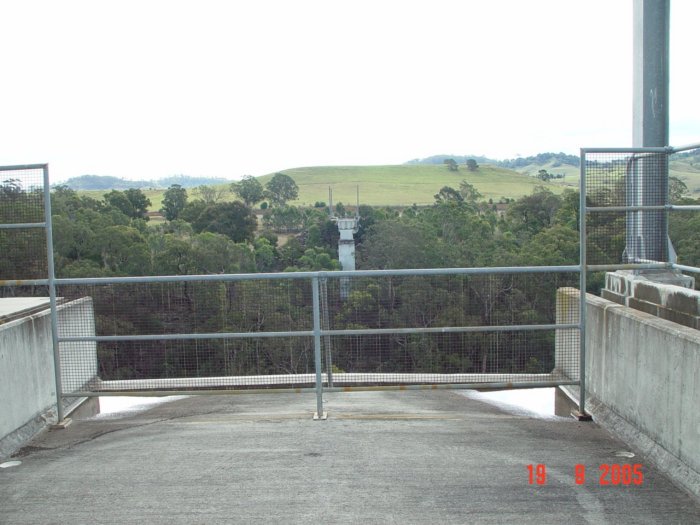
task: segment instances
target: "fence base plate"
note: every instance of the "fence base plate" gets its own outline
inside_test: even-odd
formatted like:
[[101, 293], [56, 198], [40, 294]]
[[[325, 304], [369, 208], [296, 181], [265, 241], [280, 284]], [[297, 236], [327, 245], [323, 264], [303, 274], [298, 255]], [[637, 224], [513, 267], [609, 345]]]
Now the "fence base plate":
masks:
[[592, 415], [591, 415], [587, 413], [582, 413], [578, 411], [571, 411], [571, 416], [579, 421], [591, 421], [593, 420]]
[[327, 412], [323, 412], [320, 417], [318, 413], [319, 412], [315, 412], [313, 418], [314, 421], [319, 420], [326, 420], [328, 416]]
[[56, 422], [58, 423], [52, 424], [48, 427], [53, 430], [65, 429], [72, 423], [72, 419], [70, 418], [64, 418], [63, 420]]

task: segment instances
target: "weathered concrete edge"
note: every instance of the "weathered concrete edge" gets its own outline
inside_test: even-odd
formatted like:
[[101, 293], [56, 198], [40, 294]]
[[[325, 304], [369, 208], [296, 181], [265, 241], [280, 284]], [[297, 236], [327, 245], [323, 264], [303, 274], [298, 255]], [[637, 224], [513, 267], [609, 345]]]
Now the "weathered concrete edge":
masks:
[[[593, 417], [594, 422], [643, 455], [660, 471], [665, 475], [677, 486], [685, 491], [700, 504], [700, 473], [697, 472], [616, 412], [593, 396], [586, 396], [587, 404], [587, 410]], [[579, 398], [579, 390], [577, 386], [560, 386], [559, 388], [578, 403]]]

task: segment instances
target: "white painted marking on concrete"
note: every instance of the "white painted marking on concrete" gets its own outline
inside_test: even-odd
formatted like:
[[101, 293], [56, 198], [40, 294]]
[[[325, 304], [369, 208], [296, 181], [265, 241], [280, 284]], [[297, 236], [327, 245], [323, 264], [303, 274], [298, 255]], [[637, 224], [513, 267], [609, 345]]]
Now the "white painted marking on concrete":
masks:
[[0, 464], [0, 468], [9, 468], [21, 465], [22, 462], [17, 460], [13, 460], [15, 461], [9, 461], [1, 463]]

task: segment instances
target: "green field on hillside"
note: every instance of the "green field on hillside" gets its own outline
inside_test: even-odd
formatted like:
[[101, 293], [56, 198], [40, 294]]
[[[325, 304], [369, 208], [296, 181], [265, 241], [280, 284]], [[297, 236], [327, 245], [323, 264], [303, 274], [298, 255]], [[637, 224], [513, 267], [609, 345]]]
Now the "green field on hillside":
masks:
[[[376, 206], [394, 206], [427, 205], [434, 203], [434, 196], [444, 185], [458, 189], [461, 181], [465, 180], [476, 187], [485, 200], [499, 201], [502, 197], [515, 198], [531, 194], [535, 187], [544, 186], [559, 194], [566, 188], [558, 183], [545, 183], [535, 178], [508, 169], [485, 165], [480, 166], [477, 171], [471, 172], [462, 166], [456, 173], [441, 165], [390, 165], [386, 166], [339, 166], [296, 168], [282, 171], [294, 179], [299, 188], [299, 198], [290, 204], [312, 207], [317, 201], [328, 203], [328, 188], [332, 187], [334, 203], [355, 204], [358, 186], [361, 204]], [[147, 189], [142, 191], [151, 201], [151, 210], [160, 210], [164, 189]], [[230, 201], [236, 198], [228, 189], [229, 184], [215, 186], [224, 190], [221, 201]], [[100, 199], [108, 191], [81, 191], [78, 193]], [[198, 197], [197, 188], [188, 190], [189, 199]], [[263, 186], [274, 174], [258, 177]]]
[[[391, 165], [387, 166], [341, 166], [300, 168], [284, 170], [283, 173], [293, 178], [299, 187], [299, 198], [294, 204], [311, 207], [317, 201], [328, 202], [328, 188], [332, 187], [334, 203], [354, 204], [356, 200], [356, 188], [359, 187], [361, 204], [380, 206], [428, 205], [434, 203], [434, 195], [444, 186], [450, 186], [458, 190], [460, 181], [465, 180], [476, 187], [486, 199], [497, 201], [502, 197], [515, 198], [531, 194], [536, 185], [545, 186], [558, 194], [564, 189], [561, 185], [543, 183], [535, 178], [519, 174], [511, 170], [485, 165], [480, 166], [477, 171], [471, 172], [462, 167], [456, 172], [452, 172], [444, 165]], [[273, 175], [259, 177], [263, 185]]]

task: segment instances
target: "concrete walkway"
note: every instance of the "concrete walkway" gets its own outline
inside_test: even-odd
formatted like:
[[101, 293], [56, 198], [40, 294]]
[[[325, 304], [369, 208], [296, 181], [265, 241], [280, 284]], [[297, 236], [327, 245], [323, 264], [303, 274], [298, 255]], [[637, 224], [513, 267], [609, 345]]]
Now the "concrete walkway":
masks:
[[[69, 428], [45, 433], [20, 452], [18, 467], [0, 469], [0, 524], [178, 523], [532, 523], [541, 524], [700, 523], [700, 506], [637, 456], [632, 460], [615, 454], [629, 449], [596, 425], [563, 418], [541, 419], [511, 414], [455, 391], [414, 391], [327, 394], [328, 421], [312, 421], [313, 395], [248, 395], [186, 398], [122, 418], [99, 417], [75, 422]], [[600, 485], [600, 464], [641, 463], [644, 477], [642, 485]], [[529, 484], [527, 464], [545, 464], [547, 475], [544, 485]], [[575, 484], [574, 465], [586, 465], [585, 485]]]

